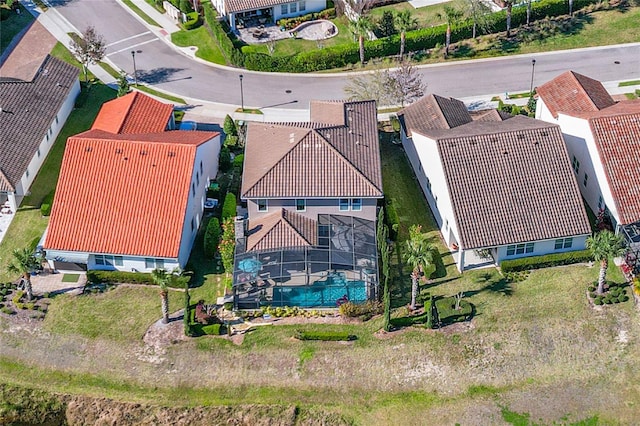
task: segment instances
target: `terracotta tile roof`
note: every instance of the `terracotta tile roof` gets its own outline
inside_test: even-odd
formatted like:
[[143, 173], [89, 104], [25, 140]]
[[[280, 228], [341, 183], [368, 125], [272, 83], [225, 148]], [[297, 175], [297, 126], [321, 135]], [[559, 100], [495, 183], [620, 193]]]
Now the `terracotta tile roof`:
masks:
[[290, 0], [225, 0], [225, 9], [227, 13], [231, 13], [243, 11], [252, 10], [270, 7], [291, 2]]
[[635, 111], [627, 114], [621, 113], [610, 115], [604, 112], [610, 109], [625, 110], [624, 105], [619, 105], [602, 110], [603, 116], [590, 118], [589, 123], [614, 200], [619, 217], [622, 224], [629, 224], [640, 221], [640, 100], [627, 102], [626, 110]]
[[545, 104], [553, 116], [557, 118], [559, 112], [572, 113], [578, 113], [596, 111], [606, 108], [614, 104], [614, 101], [602, 84], [598, 81], [572, 71], [567, 71], [550, 81], [536, 88], [538, 96], [543, 99]]
[[471, 116], [463, 102], [453, 98], [445, 98], [431, 93], [401, 110], [398, 114], [405, 129], [405, 133], [410, 137], [413, 130], [417, 131], [421, 133], [429, 129], [450, 129], [473, 121]]
[[69, 96], [78, 77], [78, 70], [74, 67], [48, 55], [41, 63], [35, 78], [29, 75], [30, 81], [0, 81], [0, 88], [0, 163], [0, 174], [5, 176], [0, 181], [0, 191], [14, 191], [27, 169], [60, 109]]
[[284, 209], [279, 210], [264, 216], [256, 220], [252, 220], [249, 225], [246, 251], [263, 250], [270, 250], [287, 247], [313, 246], [317, 244], [317, 222], [311, 219], [291, 211]]
[[488, 247], [578, 235], [590, 234], [590, 227], [568, 157], [559, 127], [522, 116], [517, 116], [502, 122], [475, 122], [450, 130], [441, 130], [436, 138], [452, 202], [462, 247], [469, 249]]
[[244, 173], [242, 183], [241, 198], [330, 198], [351, 197], [355, 198], [382, 197], [382, 182], [375, 101], [360, 102], [341, 102], [339, 111], [342, 116], [346, 116], [346, 125], [310, 126], [306, 123], [294, 125], [250, 123], [247, 132]]
[[126, 95], [103, 104], [98, 116], [93, 124], [92, 129], [98, 129], [113, 133], [134, 134], [138, 134], [158, 132], [162, 132], [166, 129], [173, 110], [173, 105], [160, 102], [140, 92], [134, 91]]
[[158, 134], [132, 135], [116, 135], [99, 130], [91, 130], [68, 139], [63, 160], [45, 245], [45, 249], [171, 258], [178, 256], [197, 147], [218, 134], [213, 132], [185, 131], [171, 131]]

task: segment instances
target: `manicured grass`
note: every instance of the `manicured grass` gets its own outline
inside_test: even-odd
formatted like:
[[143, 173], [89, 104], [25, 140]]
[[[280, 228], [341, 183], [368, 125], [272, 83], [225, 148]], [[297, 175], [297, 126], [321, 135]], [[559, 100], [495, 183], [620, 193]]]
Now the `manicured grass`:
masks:
[[10, 17], [1, 23], [0, 40], [0, 53], [3, 53], [15, 36], [30, 24], [34, 19], [32, 15], [23, 7], [20, 4], [20, 14], [12, 12]]
[[100, 62], [99, 65], [110, 75], [116, 79], [119, 79], [121, 75], [120, 72], [119, 72], [106, 62]]
[[226, 64], [225, 58], [216, 42], [209, 32], [205, 25], [203, 25], [195, 29], [187, 31], [183, 30], [178, 32], [172, 33], [171, 37], [174, 44], [181, 47], [186, 47], [195, 46], [199, 49], [196, 52], [196, 56], [207, 61], [223, 65]]
[[79, 279], [80, 275], [78, 274], [63, 274], [62, 281], [62, 282], [71, 283], [77, 283]]
[[138, 7], [130, 0], [122, 0], [124, 4], [132, 10], [141, 18], [146, 22], [151, 25], [158, 27], [160, 27], [160, 25], [154, 20], [150, 17]]
[[374, 8], [370, 10], [369, 14], [374, 20], [376, 22], [380, 19], [385, 11], [389, 10], [396, 14], [405, 10], [410, 10], [413, 17], [417, 19], [418, 23], [417, 28], [436, 26], [446, 22], [437, 15], [443, 13], [446, 2], [416, 9], [407, 2], [403, 2], [385, 6]]
[[[51, 55], [68, 63], [77, 67], [80, 71], [80, 79], [83, 83], [85, 80], [82, 64], [78, 61], [68, 49], [61, 43], [57, 42], [51, 52]], [[90, 70], [87, 70], [87, 76], [90, 82], [96, 80], [96, 78]]]
[[640, 85], [640, 80], [632, 80], [630, 81], [620, 82], [618, 86], [621, 87], [629, 86]]
[[192, 276], [190, 294], [192, 302], [196, 302], [202, 299], [208, 304], [215, 303], [218, 297], [225, 294], [224, 280], [225, 274], [219, 274], [216, 263], [221, 261], [208, 258], [205, 256], [203, 246], [204, 232], [210, 218], [205, 216], [199, 229], [187, 266], [187, 270], [192, 272]]
[[[43, 325], [49, 331], [62, 334], [75, 334], [92, 339], [97, 338], [118, 341], [136, 342], [141, 339], [149, 326], [154, 322], [161, 318], [161, 300], [158, 289], [139, 286], [119, 286], [114, 289], [101, 294], [79, 296], [61, 295], [54, 298], [51, 303]], [[170, 311], [177, 311], [184, 306], [183, 292], [169, 291]]]
[[[30, 189], [31, 194], [25, 197], [12, 222], [0, 246], [0, 281], [6, 281], [16, 278], [6, 272], [6, 266], [11, 260], [13, 250], [27, 247], [35, 240], [40, 238], [48, 223], [48, 218], [41, 215], [39, 207], [44, 197], [56, 187], [60, 167], [67, 138], [90, 128], [101, 106], [105, 101], [115, 98], [116, 92], [108, 87], [101, 84], [93, 84], [90, 89], [84, 88], [77, 101], [77, 108], [73, 110], [57, 138]], [[69, 53], [59, 42], [52, 52], [54, 56], [78, 66]]]
[[178, 104], [186, 104], [187, 102], [183, 99], [179, 97], [168, 94], [145, 85], [140, 84], [137, 86], [132, 86], [137, 90], [144, 92], [157, 97], [165, 99]]

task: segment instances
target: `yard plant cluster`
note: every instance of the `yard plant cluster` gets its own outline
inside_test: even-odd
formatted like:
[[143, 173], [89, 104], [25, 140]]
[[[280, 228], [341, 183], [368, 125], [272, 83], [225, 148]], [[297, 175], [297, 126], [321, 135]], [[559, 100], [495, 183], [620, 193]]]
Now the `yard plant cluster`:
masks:
[[[246, 46], [233, 35], [225, 21], [219, 20], [213, 8], [209, 3], [203, 4], [205, 19], [227, 60], [232, 65], [258, 71], [297, 72], [308, 72], [339, 68], [359, 62], [359, 45], [352, 43], [302, 52], [287, 56], [276, 56], [255, 52], [251, 46]], [[405, 52], [423, 51], [446, 43], [447, 24], [406, 32]], [[365, 60], [397, 55], [400, 49], [401, 36], [397, 34], [379, 39], [365, 42]], [[568, 10], [564, 0], [542, 0], [531, 5], [531, 20], [536, 21], [544, 18], [567, 14]], [[451, 39], [458, 41], [471, 38], [473, 33], [473, 23], [469, 19], [451, 27]], [[506, 27], [507, 16], [505, 11], [499, 11], [490, 16], [486, 25], [486, 33], [503, 32]], [[523, 25], [526, 21], [526, 8], [517, 8], [512, 11], [511, 22], [512, 27]], [[575, 11], [597, 2], [597, 0], [575, 0], [573, 5]]]

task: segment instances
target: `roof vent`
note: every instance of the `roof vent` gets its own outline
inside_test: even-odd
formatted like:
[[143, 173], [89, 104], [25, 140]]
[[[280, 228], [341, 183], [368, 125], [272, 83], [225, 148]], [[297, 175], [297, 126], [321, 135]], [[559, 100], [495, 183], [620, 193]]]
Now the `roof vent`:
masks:
[[612, 121], [611, 119], [611, 124], [614, 125], [618, 124], [617, 123], [615, 119], [613, 119]]
[[523, 140], [525, 137], [525, 135], [523, 134], [518, 134], [517, 137], [519, 140]]
[[504, 152], [503, 150], [503, 155], [507, 155], [508, 153], [508, 152], [506, 149]]
[[172, 151], [169, 151], [168, 153], [168, 157], [175, 157], [176, 155], [176, 153]]
[[139, 152], [141, 153], [139, 154], [144, 156], [148, 154], [146, 150], [142, 150]]
[[122, 152], [123, 152], [121, 148], [117, 148], [115, 152], [117, 153], [115, 154], [122, 154]]
[[295, 133], [290, 133], [289, 138], [289, 143], [293, 143], [295, 139]]
[[86, 152], [90, 152], [92, 151], [92, 147], [91, 146], [87, 146], [85, 149]]

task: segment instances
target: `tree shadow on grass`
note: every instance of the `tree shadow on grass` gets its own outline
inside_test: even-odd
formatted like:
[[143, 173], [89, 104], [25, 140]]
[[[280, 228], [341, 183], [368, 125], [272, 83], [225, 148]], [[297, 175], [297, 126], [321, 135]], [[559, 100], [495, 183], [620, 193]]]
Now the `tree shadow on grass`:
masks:
[[513, 293], [513, 289], [510, 282], [509, 282], [503, 277], [496, 277], [495, 275], [488, 273], [484, 273], [477, 278], [475, 282], [481, 283], [485, 283], [485, 285], [479, 289], [475, 290], [465, 291], [464, 294], [465, 297], [470, 297], [474, 295], [478, 294], [482, 292], [489, 292], [498, 293], [507, 296], [511, 296]]

